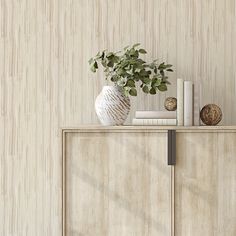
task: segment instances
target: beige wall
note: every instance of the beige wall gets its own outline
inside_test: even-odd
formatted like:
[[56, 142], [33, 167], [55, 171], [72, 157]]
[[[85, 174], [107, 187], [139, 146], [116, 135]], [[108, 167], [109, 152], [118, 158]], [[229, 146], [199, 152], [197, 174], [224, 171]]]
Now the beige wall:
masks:
[[159, 58], [173, 64], [175, 71], [171, 76], [172, 86], [167, 93], [150, 98], [142, 95], [133, 100], [131, 116], [136, 108], [159, 109], [166, 95], [175, 95], [175, 78], [180, 77], [203, 82], [202, 104], [213, 102], [220, 105], [224, 114], [223, 124], [236, 124], [236, 118], [236, 81], [236, 7], [235, 0], [93, 0], [0, 0], [0, 137], [0, 188], [0, 235], [26, 236], [41, 235], [57, 236], [61, 231], [61, 175], [60, 128], [98, 122], [94, 110], [94, 100], [105, 82], [101, 73], [97, 76], [90, 73], [86, 61], [99, 50], [105, 48], [117, 50], [126, 45], [139, 42], [150, 52], [147, 59]]

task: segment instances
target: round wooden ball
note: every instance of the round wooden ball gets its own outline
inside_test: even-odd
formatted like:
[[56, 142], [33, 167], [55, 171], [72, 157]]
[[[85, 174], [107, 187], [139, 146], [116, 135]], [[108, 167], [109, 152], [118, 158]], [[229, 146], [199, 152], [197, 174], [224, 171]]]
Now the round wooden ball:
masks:
[[165, 99], [164, 106], [166, 110], [171, 111], [175, 111], [177, 108], [177, 99], [174, 97], [169, 97]]
[[222, 112], [219, 106], [218, 106], [214, 104], [208, 104], [203, 107], [200, 113], [200, 117], [203, 123], [207, 125], [217, 125], [222, 119]]

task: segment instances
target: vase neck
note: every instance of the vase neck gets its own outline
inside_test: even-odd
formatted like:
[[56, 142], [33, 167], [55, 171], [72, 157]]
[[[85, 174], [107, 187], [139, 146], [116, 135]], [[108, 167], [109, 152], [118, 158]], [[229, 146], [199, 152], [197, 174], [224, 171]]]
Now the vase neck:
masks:
[[120, 91], [121, 90], [118, 86], [114, 85], [109, 86], [107, 85], [102, 87], [104, 88], [102, 89], [103, 91], [108, 90], [113, 90]]

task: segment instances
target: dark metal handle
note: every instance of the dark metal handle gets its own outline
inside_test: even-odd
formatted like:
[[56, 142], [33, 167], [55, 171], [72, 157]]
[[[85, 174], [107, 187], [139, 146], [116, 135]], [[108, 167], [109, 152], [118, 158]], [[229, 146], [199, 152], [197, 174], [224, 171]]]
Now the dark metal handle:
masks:
[[176, 130], [168, 130], [168, 165], [175, 165], [176, 163]]

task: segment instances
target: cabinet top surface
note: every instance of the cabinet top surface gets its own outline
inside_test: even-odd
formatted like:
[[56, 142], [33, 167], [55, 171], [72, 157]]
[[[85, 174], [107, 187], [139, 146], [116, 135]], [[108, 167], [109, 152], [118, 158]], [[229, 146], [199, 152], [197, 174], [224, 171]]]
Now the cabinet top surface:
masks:
[[65, 132], [111, 132], [116, 131], [121, 132], [132, 131], [161, 132], [165, 132], [168, 130], [175, 130], [178, 132], [211, 132], [211, 131], [215, 132], [219, 131], [236, 132], [236, 126], [188, 126], [190, 127], [182, 126], [124, 126], [109, 126], [89, 125], [81, 125], [83, 126], [73, 127], [65, 127], [61, 129]]

